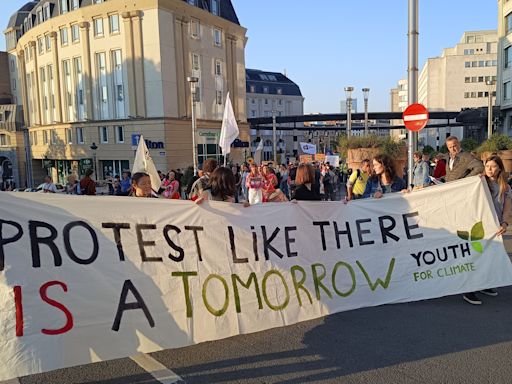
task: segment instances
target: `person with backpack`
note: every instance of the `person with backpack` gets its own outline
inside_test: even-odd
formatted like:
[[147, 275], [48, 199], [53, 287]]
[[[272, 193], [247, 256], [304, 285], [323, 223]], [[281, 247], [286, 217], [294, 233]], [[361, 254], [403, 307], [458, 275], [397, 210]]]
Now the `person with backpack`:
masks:
[[359, 199], [363, 196], [366, 186], [367, 181], [371, 173], [371, 163], [369, 159], [363, 159], [361, 166], [362, 167], [351, 173], [349, 178], [347, 182], [347, 191], [346, 202], [354, 199]]

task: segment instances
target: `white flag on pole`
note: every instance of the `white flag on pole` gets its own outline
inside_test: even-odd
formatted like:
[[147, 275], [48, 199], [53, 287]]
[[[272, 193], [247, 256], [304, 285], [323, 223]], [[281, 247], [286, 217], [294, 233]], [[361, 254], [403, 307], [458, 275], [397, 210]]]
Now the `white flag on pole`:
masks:
[[306, 154], [312, 154], [312, 155], [316, 154], [316, 145], [311, 143], [308, 143], [300, 142], [301, 150]]
[[224, 112], [223, 117], [222, 126], [219, 141], [219, 145], [222, 149], [222, 153], [224, 156], [230, 153], [230, 147], [233, 141], [238, 137], [239, 133], [238, 127], [228, 92], [226, 100]]
[[254, 162], [259, 165], [260, 163], [261, 165], [262, 153], [264, 146], [263, 139], [260, 139], [259, 143], [255, 151], [254, 158]]
[[143, 172], [148, 174], [151, 179], [151, 183], [153, 191], [157, 193], [161, 185], [161, 181], [159, 176], [155, 165], [152, 159], [149, 151], [144, 140], [143, 135], [140, 135], [138, 145], [135, 156], [134, 163], [132, 169], [132, 174], [139, 172]]

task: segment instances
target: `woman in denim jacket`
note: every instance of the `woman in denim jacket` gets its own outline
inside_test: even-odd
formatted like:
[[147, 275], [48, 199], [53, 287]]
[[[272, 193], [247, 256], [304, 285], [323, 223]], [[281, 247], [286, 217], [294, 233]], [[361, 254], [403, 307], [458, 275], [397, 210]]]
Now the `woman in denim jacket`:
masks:
[[413, 154], [414, 163], [412, 189], [420, 189], [426, 187], [430, 185], [429, 167], [427, 162], [422, 160], [422, 153], [418, 151]]
[[362, 198], [374, 197], [375, 198], [381, 198], [384, 193], [398, 192], [406, 189], [406, 184], [403, 179], [397, 176], [391, 158], [387, 155], [383, 154], [379, 154], [372, 159], [373, 167], [373, 172], [366, 185], [365, 191]]

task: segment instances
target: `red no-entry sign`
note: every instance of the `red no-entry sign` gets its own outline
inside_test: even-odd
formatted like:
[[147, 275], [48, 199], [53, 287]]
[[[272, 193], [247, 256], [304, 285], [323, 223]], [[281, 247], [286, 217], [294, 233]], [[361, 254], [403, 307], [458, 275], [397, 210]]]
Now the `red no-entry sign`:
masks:
[[406, 128], [411, 131], [419, 131], [425, 127], [429, 119], [429, 115], [428, 111], [424, 105], [417, 103], [409, 105], [403, 113], [402, 117]]

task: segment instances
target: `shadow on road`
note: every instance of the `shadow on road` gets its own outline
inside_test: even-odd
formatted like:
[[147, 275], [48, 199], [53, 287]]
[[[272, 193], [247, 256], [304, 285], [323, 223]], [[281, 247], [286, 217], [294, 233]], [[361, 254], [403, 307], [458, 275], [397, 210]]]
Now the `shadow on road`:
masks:
[[[290, 348], [295, 342], [298, 348], [283, 352], [286, 345], [280, 345], [279, 337], [283, 337], [284, 332], [292, 338], [295, 333], [301, 334], [301, 327], [308, 327], [308, 323], [314, 323], [318, 320], [292, 326], [229, 339], [227, 349], [231, 343], [239, 350], [241, 343], [246, 343], [243, 356], [221, 359], [219, 355], [229, 355], [229, 351], [214, 350], [215, 344], [205, 343], [197, 346], [198, 365], [192, 361], [184, 362], [182, 368], [173, 368], [188, 384], [203, 383], [249, 382], [268, 383], [295, 383], [322, 382], [361, 372], [387, 367], [394, 365], [500, 343], [512, 340], [512, 326], [510, 319], [512, 312], [512, 287], [500, 288], [500, 297], [484, 297], [484, 306], [472, 306], [463, 302], [460, 295], [425, 301], [368, 308], [331, 315], [321, 319], [322, 323], [306, 332], [303, 340], [291, 340]], [[199, 363], [205, 352], [212, 360], [205, 364]], [[166, 360], [160, 353], [155, 353], [157, 359]], [[175, 350], [173, 356], [179, 356], [179, 350]]]

